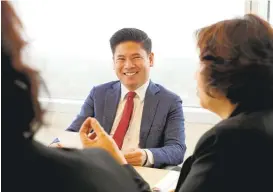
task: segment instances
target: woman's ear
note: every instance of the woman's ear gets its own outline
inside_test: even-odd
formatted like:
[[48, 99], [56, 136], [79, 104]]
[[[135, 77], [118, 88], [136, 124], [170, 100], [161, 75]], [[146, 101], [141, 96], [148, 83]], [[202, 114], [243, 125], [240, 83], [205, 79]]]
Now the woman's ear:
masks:
[[220, 100], [224, 100], [222, 99], [226, 98], [225, 94], [221, 91], [218, 89], [214, 87], [209, 87], [209, 85], [207, 89], [208, 89], [209, 96], [210, 96], [215, 99]]

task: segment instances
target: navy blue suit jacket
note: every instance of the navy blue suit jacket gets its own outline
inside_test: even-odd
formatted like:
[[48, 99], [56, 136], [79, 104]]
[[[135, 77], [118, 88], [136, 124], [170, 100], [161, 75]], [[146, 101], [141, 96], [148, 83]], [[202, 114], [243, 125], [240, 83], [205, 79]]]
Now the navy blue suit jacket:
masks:
[[[184, 155], [186, 150], [185, 141], [184, 124], [184, 120], [182, 108], [182, 101], [180, 97], [161, 86], [150, 81], [145, 97], [139, 139], [139, 147], [148, 149], [152, 152], [154, 159], [154, 167], [162, 167], [168, 165], [177, 165], [183, 162]], [[67, 130], [78, 132], [82, 124], [87, 117], [95, 117], [103, 127], [107, 133], [110, 133], [115, 117], [120, 98], [121, 90], [121, 86], [120, 81], [115, 81], [97, 86], [92, 89], [89, 95], [86, 99], [82, 107], [80, 112]]]

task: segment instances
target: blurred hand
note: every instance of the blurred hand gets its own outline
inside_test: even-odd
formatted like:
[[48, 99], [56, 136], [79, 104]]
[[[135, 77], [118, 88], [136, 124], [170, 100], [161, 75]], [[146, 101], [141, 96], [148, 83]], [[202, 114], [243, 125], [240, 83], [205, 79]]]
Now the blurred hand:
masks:
[[124, 153], [124, 156], [127, 162], [132, 165], [135, 166], [143, 166], [144, 163], [147, 159], [148, 158], [146, 152], [142, 149], [136, 148], [138, 149], [134, 149], [128, 152]]
[[55, 143], [53, 143], [48, 146], [50, 147], [63, 148], [63, 145], [59, 142]]
[[[90, 148], [95, 147], [103, 149], [110, 153], [120, 164], [127, 164], [127, 163], [122, 153], [119, 149], [112, 137], [109, 136], [104, 130], [99, 123], [95, 118], [90, 118], [90, 117], [85, 120], [85, 121], [82, 125], [82, 126], [79, 132], [81, 141], [83, 145], [84, 148]], [[90, 132], [93, 130], [92, 134]]]

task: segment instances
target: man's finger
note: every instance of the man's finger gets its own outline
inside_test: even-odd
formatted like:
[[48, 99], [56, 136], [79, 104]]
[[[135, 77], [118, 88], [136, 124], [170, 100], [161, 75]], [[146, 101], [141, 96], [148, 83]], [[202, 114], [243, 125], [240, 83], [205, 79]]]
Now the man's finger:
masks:
[[96, 134], [98, 136], [102, 134], [105, 134], [105, 132], [103, 128], [102, 128], [100, 124], [95, 118], [91, 118], [91, 126], [94, 131]]
[[91, 133], [87, 134], [86, 133], [82, 133], [81, 135], [80, 133], [80, 137], [83, 147], [85, 148], [89, 147], [93, 147], [96, 143], [98, 139], [95, 134]]
[[132, 153], [128, 154], [124, 154], [124, 157], [130, 159], [138, 158], [142, 156], [135, 154], [130, 154]]
[[139, 156], [140, 157], [128, 158], [125, 157], [125, 159], [131, 162], [138, 161], [142, 161], [142, 158]]
[[57, 143], [57, 147], [59, 148], [63, 148], [63, 146], [59, 143]]
[[90, 133], [92, 129], [91, 124], [91, 119], [90, 117], [86, 119], [82, 125], [79, 131], [80, 138], [82, 142], [83, 143], [89, 140], [88, 135]]
[[129, 161], [126, 159], [128, 163], [134, 166], [141, 166], [142, 164], [142, 162], [140, 161]]
[[91, 119], [89, 116], [83, 123], [79, 131], [80, 135], [82, 133], [89, 134], [90, 133], [92, 129], [91, 123]]
[[128, 159], [138, 157], [142, 155], [143, 154], [139, 151], [133, 151], [135, 152], [130, 152], [126, 154], [124, 154], [124, 156], [127, 160], [128, 157]]
[[95, 132], [91, 132], [93, 133], [89, 133], [88, 136], [89, 139], [94, 140], [97, 136]]

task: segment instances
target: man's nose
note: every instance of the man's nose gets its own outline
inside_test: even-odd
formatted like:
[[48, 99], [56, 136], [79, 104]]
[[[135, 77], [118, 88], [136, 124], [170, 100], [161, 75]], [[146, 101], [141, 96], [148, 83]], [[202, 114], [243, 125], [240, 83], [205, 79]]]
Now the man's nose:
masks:
[[127, 68], [133, 68], [135, 66], [131, 60], [129, 59], [128, 58], [125, 62], [124, 67]]

